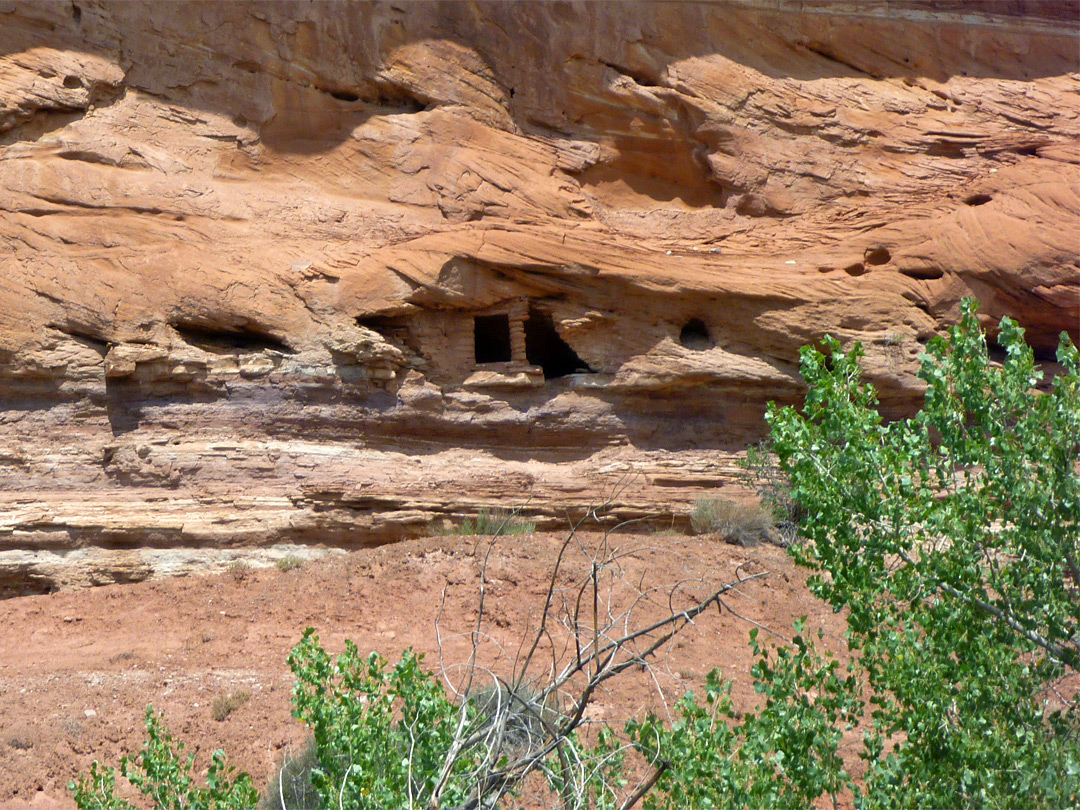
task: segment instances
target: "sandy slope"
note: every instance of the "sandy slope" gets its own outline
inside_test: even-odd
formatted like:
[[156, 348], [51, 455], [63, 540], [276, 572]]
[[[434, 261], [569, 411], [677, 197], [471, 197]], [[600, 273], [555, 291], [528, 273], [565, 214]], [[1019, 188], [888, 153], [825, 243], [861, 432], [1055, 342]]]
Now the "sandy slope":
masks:
[[[198, 749], [203, 768], [209, 751], [221, 746], [262, 785], [287, 747], [302, 743], [306, 730], [289, 716], [292, 678], [284, 660], [306, 626], [315, 627], [330, 650], [340, 650], [345, 637], [392, 658], [409, 645], [427, 653], [430, 666], [439, 666], [435, 624], [438, 617], [446, 664], [464, 659], [469, 643], [459, 634], [475, 622], [480, 568], [475, 538], [429, 538], [325, 559], [286, 573], [270, 568], [211, 577], [164, 580], [0, 601], [0, 809], [73, 807], [64, 785], [94, 759], [115, 763], [124, 752], [137, 750], [143, 736], [142, 715], [148, 703], [162, 711], [170, 728]], [[619, 601], [658, 586], [636, 614], [644, 618], [663, 608], [670, 583], [685, 581], [678, 604], [705, 593], [706, 583], [736, 580], [736, 571], [767, 574], [732, 593], [726, 603], [741, 616], [784, 632], [799, 615], [810, 613], [838, 644], [843, 622], [806, 593], [803, 577], [781, 550], [771, 547], [745, 549], [702, 538], [613, 535], [612, 544], [618, 548], [614, 597]], [[594, 718], [618, 722], [649, 707], [657, 710], [703, 682], [704, 674], [715, 665], [734, 680], [736, 704], [749, 707], [753, 702], [746, 620], [714, 611], [701, 617], [655, 665], [652, 674], [636, 672], [599, 698]], [[564, 536], [555, 533], [502, 538], [487, 560], [487, 630], [492, 640], [481, 656], [503, 672], [543, 602], [551, 569]], [[253, 697], [222, 723], [211, 718], [213, 699], [243, 689]], [[582, 549], [576, 549], [567, 571], [577, 575], [588, 569]], [[582, 547], [595, 550], [603, 536], [583, 535]]]

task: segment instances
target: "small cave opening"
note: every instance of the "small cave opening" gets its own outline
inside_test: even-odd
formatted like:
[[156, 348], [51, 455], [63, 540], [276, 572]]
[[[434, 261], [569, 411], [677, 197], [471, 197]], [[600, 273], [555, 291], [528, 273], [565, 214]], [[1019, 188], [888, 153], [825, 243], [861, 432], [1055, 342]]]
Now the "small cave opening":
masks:
[[714, 343], [705, 323], [700, 318], [691, 318], [681, 329], [679, 337], [680, 344], [686, 348], [697, 351], [706, 350], [713, 347]]
[[969, 206], [979, 206], [990, 202], [993, 198], [989, 195], [984, 193], [976, 193], [967, 197], [962, 201]]
[[941, 140], [931, 145], [926, 151], [926, 154], [930, 156], [947, 158], [952, 159], [959, 159], [965, 157], [965, 153], [963, 145], [955, 142], [945, 140]]
[[478, 364], [506, 362], [510, 362], [512, 358], [511, 338], [509, 316], [505, 314], [479, 315], [474, 317], [474, 343], [475, 359]]
[[215, 354], [229, 354], [237, 352], [246, 352], [275, 351], [284, 354], [295, 354], [294, 350], [285, 343], [272, 335], [250, 327], [229, 328], [213, 327], [203, 324], [184, 322], [171, 323], [173, 327], [185, 342], [204, 351]]
[[941, 279], [944, 275], [944, 271], [937, 267], [927, 266], [925, 267], [910, 267], [902, 268], [899, 272], [903, 275], [913, 279], [927, 281]]
[[530, 308], [524, 326], [527, 359], [529, 363], [542, 368], [546, 380], [583, 372], [595, 373], [561, 337], [555, 327], [551, 315], [534, 308]]
[[891, 254], [889, 250], [883, 247], [869, 248], [864, 252], [864, 261], [866, 265], [876, 266], [885, 264], [891, 261]]

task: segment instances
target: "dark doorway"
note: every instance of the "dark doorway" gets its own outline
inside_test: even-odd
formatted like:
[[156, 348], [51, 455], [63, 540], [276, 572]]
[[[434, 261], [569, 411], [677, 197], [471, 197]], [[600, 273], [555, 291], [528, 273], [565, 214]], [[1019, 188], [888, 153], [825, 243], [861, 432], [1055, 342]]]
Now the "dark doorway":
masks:
[[589, 372], [593, 371], [559, 335], [549, 314], [530, 308], [529, 313], [524, 325], [527, 359], [530, 364], [542, 367], [545, 379], [560, 377], [577, 372]]
[[509, 316], [505, 314], [474, 316], [475, 359], [478, 364], [502, 362], [510, 362], [512, 357]]
[[685, 347], [694, 350], [705, 350], [710, 348], [714, 345], [707, 328], [703, 321], [697, 318], [692, 318], [681, 329], [679, 341]]

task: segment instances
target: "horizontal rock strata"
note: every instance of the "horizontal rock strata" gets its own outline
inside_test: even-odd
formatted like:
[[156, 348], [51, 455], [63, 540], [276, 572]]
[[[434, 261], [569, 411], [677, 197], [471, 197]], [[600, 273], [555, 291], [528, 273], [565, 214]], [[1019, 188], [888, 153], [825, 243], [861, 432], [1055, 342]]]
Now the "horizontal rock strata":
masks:
[[[765, 402], [799, 400], [798, 347], [829, 333], [866, 347], [866, 368], [889, 416], [910, 412], [918, 401], [917, 358], [925, 341], [955, 320], [962, 296], [978, 297], [989, 326], [1006, 313], [1018, 318], [1048, 369], [1061, 330], [1080, 338], [1080, 80], [1075, 3], [842, 2], [361, 4], [261, 3], [0, 3], [0, 555], [385, 542], [493, 506], [524, 506], [545, 525], [611, 500], [616, 516], [681, 521], [695, 496], [733, 483], [732, 453], [761, 435]], [[0, 589], [45, 589], [86, 576], [33, 580], [15, 556], [0, 560]]]

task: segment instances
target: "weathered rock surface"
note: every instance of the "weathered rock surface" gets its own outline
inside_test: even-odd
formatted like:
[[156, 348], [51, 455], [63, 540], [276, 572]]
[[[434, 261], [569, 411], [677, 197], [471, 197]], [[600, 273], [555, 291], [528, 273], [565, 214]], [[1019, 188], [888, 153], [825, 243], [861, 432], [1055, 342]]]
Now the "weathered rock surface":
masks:
[[[0, 3], [0, 588], [23, 588], [26, 553], [326, 543], [345, 547], [394, 539], [487, 505], [524, 505], [543, 522], [609, 499], [619, 516], [674, 520], [703, 489], [731, 483], [731, 454], [759, 434], [765, 401], [798, 399], [797, 348], [827, 332], [867, 345], [867, 369], [891, 414], [913, 407], [920, 344], [954, 319], [961, 296], [976, 295], [989, 322], [1013, 314], [1047, 361], [1063, 329], [1080, 338], [1080, 63], [1076, 3], [802, 2], [517, 4], [74, 3]], [[111, 578], [139, 578], [156, 570], [138, 555]], [[87, 579], [38, 577], [34, 589]]]

